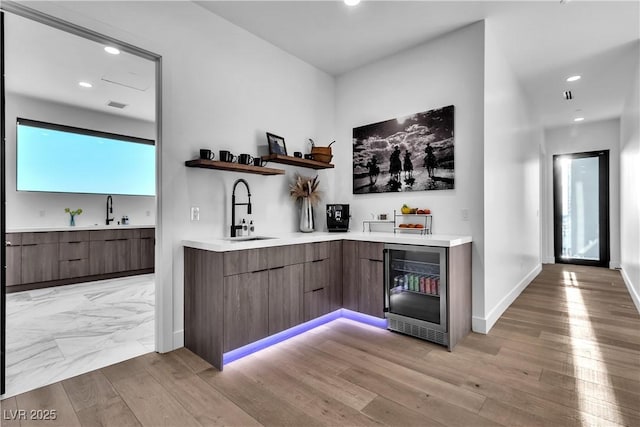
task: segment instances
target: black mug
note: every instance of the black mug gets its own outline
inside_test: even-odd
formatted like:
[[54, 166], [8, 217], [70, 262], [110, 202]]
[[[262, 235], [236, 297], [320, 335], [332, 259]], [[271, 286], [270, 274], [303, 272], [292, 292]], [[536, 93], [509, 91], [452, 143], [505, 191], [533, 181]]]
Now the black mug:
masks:
[[294, 155], [294, 157], [298, 158], [302, 158], [303, 156], [302, 152], [297, 152], [297, 151], [293, 153]]
[[220, 161], [227, 162], [233, 162], [236, 160], [236, 156], [233, 155], [230, 151], [224, 150], [220, 150], [219, 153]]
[[260, 158], [254, 156], [253, 161], [254, 166], [258, 166], [260, 167], [264, 166], [267, 162], [268, 161], [265, 161]]
[[253, 163], [254, 157], [248, 154], [240, 154], [238, 157], [238, 163], [242, 164], [249, 165], [252, 163]]
[[206, 149], [200, 149], [200, 159], [209, 160], [213, 160], [215, 156], [212, 150]]

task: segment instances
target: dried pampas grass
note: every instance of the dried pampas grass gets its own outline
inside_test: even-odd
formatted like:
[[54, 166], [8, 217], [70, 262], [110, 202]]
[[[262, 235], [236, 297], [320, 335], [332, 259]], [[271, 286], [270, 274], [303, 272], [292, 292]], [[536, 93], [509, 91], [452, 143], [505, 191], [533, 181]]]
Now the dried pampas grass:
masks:
[[303, 198], [308, 198], [311, 204], [315, 206], [321, 201], [321, 192], [317, 190], [319, 183], [318, 176], [314, 177], [314, 178], [298, 175], [295, 182], [289, 186], [291, 199], [295, 201], [299, 200]]

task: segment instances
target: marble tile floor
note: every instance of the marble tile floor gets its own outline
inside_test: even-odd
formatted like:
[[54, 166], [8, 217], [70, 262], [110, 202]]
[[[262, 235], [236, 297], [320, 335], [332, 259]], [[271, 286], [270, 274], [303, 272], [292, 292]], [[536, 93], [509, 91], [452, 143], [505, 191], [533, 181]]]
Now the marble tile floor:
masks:
[[154, 274], [136, 276], [7, 294], [6, 371], [6, 393], [0, 397], [5, 398], [154, 351]]

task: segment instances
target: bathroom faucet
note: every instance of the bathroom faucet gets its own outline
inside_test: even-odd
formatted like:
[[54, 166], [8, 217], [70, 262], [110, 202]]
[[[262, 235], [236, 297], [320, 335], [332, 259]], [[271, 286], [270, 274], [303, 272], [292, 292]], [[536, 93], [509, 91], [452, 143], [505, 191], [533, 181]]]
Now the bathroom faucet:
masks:
[[[232, 193], [232, 217], [230, 231], [230, 237], [236, 237], [236, 231], [242, 227], [236, 224], [235, 216], [235, 212], [236, 206], [241, 205], [247, 205], [247, 213], [252, 214], [251, 195], [250, 190], [247, 182], [243, 179], [239, 179], [234, 182]], [[236, 203], [235, 194], [236, 188], [239, 183], [243, 183], [247, 189], [248, 197], [248, 202], [244, 203]]]
[[113, 214], [113, 200], [111, 195], [108, 195], [106, 205], [106, 226], [110, 225], [110, 222], [114, 221], [114, 218], [109, 218], [109, 214]]

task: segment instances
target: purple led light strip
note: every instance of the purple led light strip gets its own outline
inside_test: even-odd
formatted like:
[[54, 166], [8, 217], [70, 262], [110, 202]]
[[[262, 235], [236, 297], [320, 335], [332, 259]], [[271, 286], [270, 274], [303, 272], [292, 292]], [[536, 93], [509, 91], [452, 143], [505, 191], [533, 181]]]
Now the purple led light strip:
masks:
[[387, 320], [360, 313], [345, 309], [340, 309], [299, 325], [246, 345], [223, 354], [223, 365], [227, 364], [261, 350], [327, 323], [340, 318], [344, 318], [356, 321], [376, 327], [386, 329], [387, 327]]

